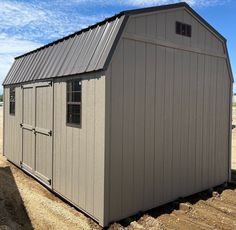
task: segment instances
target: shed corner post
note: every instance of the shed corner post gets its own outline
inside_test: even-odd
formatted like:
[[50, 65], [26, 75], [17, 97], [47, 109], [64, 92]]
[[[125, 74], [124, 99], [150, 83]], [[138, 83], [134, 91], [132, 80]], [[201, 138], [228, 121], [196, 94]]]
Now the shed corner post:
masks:
[[2, 155], [5, 156], [4, 152], [5, 154], [5, 118], [6, 120], [5, 115], [5, 87], [3, 84], [3, 142]]
[[228, 144], [229, 142], [228, 147], [228, 160], [229, 158], [228, 167], [228, 182], [231, 182], [231, 170], [232, 166], [231, 162], [232, 158], [232, 105], [233, 89], [233, 81], [231, 81], [230, 84], [229, 101], [229, 132], [228, 139], [229, 137]]

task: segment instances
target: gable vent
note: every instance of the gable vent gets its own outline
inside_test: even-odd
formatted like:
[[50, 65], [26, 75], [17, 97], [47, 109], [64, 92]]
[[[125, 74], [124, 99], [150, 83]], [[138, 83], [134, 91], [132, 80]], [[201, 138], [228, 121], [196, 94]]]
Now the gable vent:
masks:
[[192, 33], [192, 29], [191, 25], [190, 25], [183, 23], [177, 21], [176, 24], [176, 34], [178, 34], [184, 36], [191, 37]]

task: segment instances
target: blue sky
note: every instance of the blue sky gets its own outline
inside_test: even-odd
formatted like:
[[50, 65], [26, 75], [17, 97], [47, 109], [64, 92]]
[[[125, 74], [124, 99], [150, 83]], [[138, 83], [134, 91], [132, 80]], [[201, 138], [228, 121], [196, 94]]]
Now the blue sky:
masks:
[[[14, 0], [0, 0], [0, 81], [2, 82], [14, 60], [14, 57], [69, 34], [72, 33], [123, 10], [179, 2], [178, 0], [101, 0]], [[234, 75], [236, 76], [236, 24], [236, 0], [185, 0], [191, 6], [225, 37], [227, 38], [232, 67]], [[2, 92], [2, 88], [0, 88], [0, 93]], [[234, 90], [236, 93], [236, 86]]]

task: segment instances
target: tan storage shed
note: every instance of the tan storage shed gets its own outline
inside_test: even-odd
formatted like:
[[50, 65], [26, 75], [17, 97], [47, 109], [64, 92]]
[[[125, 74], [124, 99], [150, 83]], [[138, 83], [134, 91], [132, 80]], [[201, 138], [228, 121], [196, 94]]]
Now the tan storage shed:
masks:
[[231, 112], [232, 86], [233, 79], [225, 39], [203, 19], [185, 3], [175, 4], [122, 12], [95, 25], [16, 58], [4, 82], [4, 153], [7, 158], [77, 207], [105, 226], [112, 222], [158, 206], [184, 196], [196, 193], [230, 180]]

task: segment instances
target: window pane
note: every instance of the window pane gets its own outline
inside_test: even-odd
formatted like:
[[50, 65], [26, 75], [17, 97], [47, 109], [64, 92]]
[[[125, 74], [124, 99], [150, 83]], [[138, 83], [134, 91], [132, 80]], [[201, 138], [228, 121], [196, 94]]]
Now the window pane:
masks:
[[183, 34], [181, 35], [186, 35], [186, 25], [184, 24], [182, 24], [182, 28], [180, 29], [182, 29], [181, 33]]
[[189, 37], [191, 37], [191, 26], [188, 25], [187, 28], [187, 34], [185, 34]]
[[81, 102], [81, 92], [69, 92], [67, 95], [67, 102]]
[[80, 112], [80, 105], [72, 105], [68, 104], [68, 113], [70, 113], [79, 114]]
[[73, 85], [72, 90], [75, 91], [81, 91], [81, 81], [73, 81]]
[[10, 102], [10, 113], [13, 114], [15, 113], [15, 103], [14, 102]]
[[76, 124], [80, 124], [80, 114], [77, 115], [73, 114], [71, 116], [72, 123]]
[[177, 22], [176, 23], [176, 32], [177, 34], [181, 34], [181, 23]]

